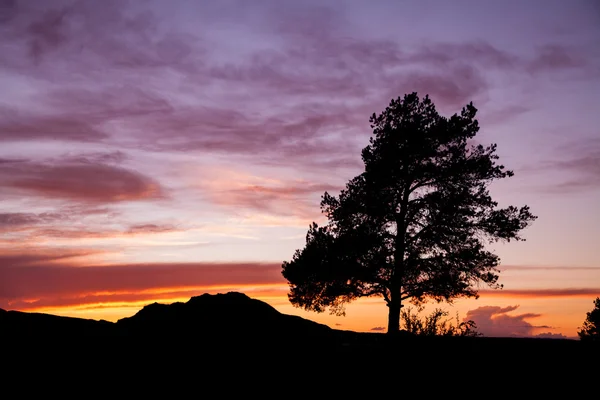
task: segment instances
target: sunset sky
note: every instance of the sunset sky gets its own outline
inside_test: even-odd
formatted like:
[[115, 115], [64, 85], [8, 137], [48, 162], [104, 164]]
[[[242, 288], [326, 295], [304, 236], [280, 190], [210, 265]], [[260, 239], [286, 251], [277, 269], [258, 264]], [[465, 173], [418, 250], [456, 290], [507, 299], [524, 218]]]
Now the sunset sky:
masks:
[[474, 321], [485, 336], [575, 336], [600, 289], [600, 3], [593, 0], [498, 1], [366, 0], [254, 1], [232, 0], [132, 0], [72, 1], [0, 0], [0, 308], [116, 321], [153, 302], [187, 301], [191, 296], [236, 290], [268, 302], [282, 312], [299, 315], [337, 328], [361, 331], [382, 330], [387, 326], [387, 308], [382, 298], [368, 299], [348, 306], [345, 318], [306, 312], [290, 306], [280, 264], [303, 246], [310, 222], [325, 222], [318, 205], [324, 190], [335, 194], [364, 167], [359, 154], [370, 138], [369, 115], [381, 112], [391, 99], [414, 91], [430, 95], [442, 115], [450, 116], [471, 100], [479, 110], [479, 143], [497, 143], [501, 163], [515, 171], [515, 176], [490, 188], [501, 206], [527, 204], [538, 218], [523, 234], [527, 242], [492, 246], [501, 257], [503, 291], [482, 290], [479, 300], [461, 300], [443, 309]]

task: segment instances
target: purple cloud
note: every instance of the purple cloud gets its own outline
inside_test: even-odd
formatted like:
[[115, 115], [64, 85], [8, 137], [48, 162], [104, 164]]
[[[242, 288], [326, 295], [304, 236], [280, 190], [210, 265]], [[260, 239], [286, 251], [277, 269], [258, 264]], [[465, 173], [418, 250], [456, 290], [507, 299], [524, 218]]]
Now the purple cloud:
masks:
[[165, 197], [164, 189], [152, 179], [135, 171], [106, 164], [82, 163], [47, 164], [30, 162], [3, 166], [0, 170], [0, 186], [3, 190], [30, 195], [94, 203], [107, 203], [123, 201], [146, 200], [157, 199]]
[[[126, 144], [148, 150], [175, 151], [252, 155], [256, 163], [327, 170], [336, 164], [355, 169], [360, 163], [358, 152], [369, 136], [368, 116], [391, 98], [412, 91], [430, 94], [434, 101], [455, 111], [474, 98], [487, 100], [490, 83], [484, 73], [490, 69], [519, 73], [534, 65], [538, 68], [572, 69], [585, 64], [585, 59], [572, 55], [564, 46], [550, 45], [541, 48], [529, 60], [481, 40], [467, 43], [439, 42], [416, 43], [409, 46], [390, 38], [347, 35], [352, 23], [331, 8], [306, 5], [290, 7], [274, 3], [262, 10], [257, 21], [246, 21], [246, 28], [267, 35], [277, 35], [278, 39], [244, 51], [233, 59], [222, 60], [215, 49], [207, 46], [200, 29], [193, 34], [173, 26], [166, 31], [156, 9], [116, 1], [96, 2], [62, 2], [46, 3], [13, 2], [8, 9], [0, 46], [6, 56], [0, 59], [0, 65], [16, 74], [51, 80], [60, 84], [41, 91], [34, 97], [41, 110], [23, 110], [16, 106], [6, 110], [0, 126], [0, 140], [54, 139]], [[239, 7], [208, 5], [205, 12], [241, 18]], [[177, 84], [178, 75], [186, 78], [185, 87]], [[304, 162], [307, 156], [313, 158], [309, 166]]]
[[548, 71], [578, 69], [587, 66], [587, 61], [583, 55], [577, 53], [571, 49], [554, 44], [541, 47], [533, 60], [531, 60], [527, 66], [528, 70], [533, 73]]
[[[117, 68], [145, 68], [178, 67], [185, 71], [194, 70], [194, 62], [188, 59], [194, 43], [198, 43], [194, 38], [174, 33], [161, 33], [158, 20], [151, 10], [130, 7], [118, 0], [103, 1], [102, 5], [87, 1], [59, 1], [49, 3], [35, 3], [19, 1], [11, 9], [12, 17], [7, 19], [3, 28], [5, 40], [20, 45], [7, 47], [13, 57], [6, 57], [1, 60], [4, 65], [11, 68], [28, 67], [26, 71], [37, 75], [43, 71], [47, 76], [59, 76], [67, 71], [53, 70], [52, 61], [58, 61], [80, 68], [90, 68], [91, 73], [101, 73], [98, 67], [102, 65]], [[37, 68], [31, 68], [32, 64], [26, 61], [32, 62]], [[26, 55], [30, 60], [21, 58]]]
[[42, 139], [55, 140], [84, 141], [101, 141], [109, 136], [99, 128], [92, 122], [76, 115], [48, 115], [44, 116], [27, 113], [22, 113], [18, 110], [0, 109], [0, 141], [9, 141], [38, 140]]
[[42, 213], [38, 214], [32, 213], [0, 213], [0, 231], [8, 228], [12, 229], [24, 226], [28, 226], [55, 222], [64, 219], [64, 215], [57, 213]]
[[318, 199], [325, 191], [336, 192], [342, 188], [332, 185], [307, 182], [293, 182], [272, 185], [250, 184], [236, 185], [233, 181], [231, 189], [227, 187], [228, 182], [224, 182], [225, 187], [208, 188], [208, 193], [212, 202], [220, 206], [233, 209], [252, 210], [267, 213], [278, 216], [296, 216], [309, 219], [318, 214]]
[[172, 225], [168, 224], [137, 224], [129, 227], [126, 233], [134, 235], [137, 234], [160, 233], [171, 232], [181, 230]]
[[542, 162], [537, 165], [528, 168], [526, 172], [535, 173], [542, 173], [548, 170], [553, 170], [556, 174], [551, 184], [534, 186], [534, 189], [542, 192], [551, 193], [570, 194], [600, 189], [600, 139], [595, 138], [587, 138], [562, 145], [559, 149], [555, 149], [555, 155], [551, 160]]

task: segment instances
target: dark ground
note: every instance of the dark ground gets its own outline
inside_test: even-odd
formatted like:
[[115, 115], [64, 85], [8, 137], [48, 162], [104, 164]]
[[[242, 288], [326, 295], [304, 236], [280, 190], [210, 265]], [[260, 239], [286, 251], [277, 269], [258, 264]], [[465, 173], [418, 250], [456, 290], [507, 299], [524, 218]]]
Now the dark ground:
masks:
[[267, 304], [238, 293], [196, 296], [185, 303], [149, 305], [133, 316], [114, 323], [0, 310], [0, 317], [3, 369], [0, 375], [0, 387], [20, 387], [19, 397], [28, 398], [42, 391], [46, 396], [53, 391], [71, 390], [79, 384], [88, 388], [75, 394], [79, 397], [95, 397], [94, 392], [108, 390], [112, 393], [156, 397], [161, 393], [171, 393], [170, 399], [189, 395], [227, 398], [241, 393], [258, 395], [262, 398], [317, 398], [337, 396], [364, 398], [417, 393], [419, 397], [443, 396], [458, 397], [498, 397], [502, 393], [517, 395], [549, 393], [552, 397], [574, 397], [577, 391], [587, 389], [597, 394], [600, 381], [600, 345], [576, 340], [468, 337], [416, 337], [406, 334], [391, 338], [384, 334], [341, 331], [297, 317], [282, 314]]

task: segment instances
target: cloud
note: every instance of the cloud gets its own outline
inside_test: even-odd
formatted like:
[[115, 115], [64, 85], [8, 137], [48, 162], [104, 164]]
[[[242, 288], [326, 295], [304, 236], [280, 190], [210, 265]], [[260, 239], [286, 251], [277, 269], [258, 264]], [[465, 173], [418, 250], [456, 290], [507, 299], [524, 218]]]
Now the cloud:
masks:
[[592, 266], [558, 266], [536, 265], [501, 265], [500, 268], [502, 270], [560, 270], [569, 271], [592, 270], [600, 270], [600, 266], [596, 267]]
[[76, 260], [80, 258], [98, 254], [103, 252], [96, 249], [75, 249], [53, 248], [37, 248], [29, 246], [18, 249], [3, 250], [0, 254], [0, 270], [14, 268], [21, 268], [39, 266], [53, 265], [56, 263], [61, 263], [66, 266], [71, 265], [71, 261]]
[[16, 15], [17, 11], [17, 0], [3, 0], [0, 4], [0, 23], [4, 23], [9, 21]]
[[[35, 103], [40, 110], [36, 111], [14, 106], [4, 113], [9, 117], [0, 129], [3, 140], [56, 139], [125, 144], [143, 149], [245, 155], [256, 163], [324, 171], [334, 168], [356, 168], [361, 165], [359, 154], [369, 135], [368, 117], [393, 97], [412, 90], [427, 93], [440, 104], [457, 109], [488, 90], [488, 84], [481, 72], [482, 68], [505, 68], [517, 62], [514, 56], [483, 42], [460, 44], [432, 43], [404, 48], [397, 42], [384, 38], [353, 37], [344, 33], [351, 27], [349, 22], [332, 8], [301, 5], [283, 7], [275, 3], [260, 10], [258, 21], [247, 19], [243, 25], [251, 33], [277, 37], [276, 41], [265, 40], [261, 46], [249, 46], [234, 57], [223, 59], [218, 46], [206, 46], [202, 38], [191, 37], [183, 31], [165, 30], [154, 11], [139, 4], [125, 6], [119, 1], [106, 1], [101, 6], [91, 2], [28, 4], [18, 8], [18, 18], [12, 18], [1, 46], [10, 56], [1, 61], [17, 76], [32, 76], [61, 83], [50, 87], [42, 85], [23, 104]], [[241, 17], [239, 5], [232, 7], [207, 6], [206, 12], [229, 18]], [[185, 90], [180, 86], [177, 76], [185, 77]]]
[[543, 192], [564, 194], [584, 192], [600, 188], [600, 139], [595, 138], [586, 138], [578, 141], [565, 144], [556, 150], [557, 156], [552, 160], [543, 162], [536, 166], [529, 169], [532, 172], [544, 172], [550, 169], [557, 173], [551, 184], [536, 187], [536, 189]]
[[37, 115], [30, 112], [23, 112], [14, 109], [0, 108], [0, 141], [17, 141], [47, 139], [49, 140], [90, 141], [101, 141], [109, 136], [91, 121], [72, 114], [68, 115], [53, 114], [47, 115]]
[[[171, 14], [162, 15], [160, 8], [148, 8], [147, 3], [108, 1], [100, 3], [63, 1], [35, 3], [19, 2], [8, 8], [6, 22], [0, 31], [0, 64], [14, 83], [10, 105], [0, 106], [0, 141], [28, 141], [49, 140], [74, 141], [160, 152], [237, 157], [238, 162], [273, 167], [290, 167], [309, 173], [357, 171], [362, 165], [359, 151], [367, 144], [370, 133], [367, 117], [383, 108], [391, 98], [412, 91], [430, 95], [438, 106], [455, 112], [472, 99], [484, 104], [491, 86], [486, 73], [494, 69], [518, 75], [527, 72], [528, 64], [543, 65], [553, 59], [552, 69], [572, 70], [576, 64], [567, 62], [565, 54], [579, 63], [586, 63], [556, 44], [539, 49], [529, 60], [481, 40], [463, 43], [435, 42], [405, 44], [396, 39], [354, 35], [352, 23], [333, 8], [303, 4], [281, 6], [276, 1], [249, 9], [241, 3], [203, 4], [198, 28], [191, 32], [185, 24], [169, 25]], [[251, 38], [261, 37], [230, 54], [226, 52], [231, 44], [226, 37], [210, 35], [210, 29], [224, 21], [232, 21]], [[96, 164], [119, 163], [123, 160], [96, 160]], [[519, 112], [520, 108], [497, 111], [501, 114]], [[64, 190], [45, 189], [64, 195]], [[123, 174], [121, 179], [137, 180]]]
[[137, 234], [162, 233], [175, 231], [180, 230], [174, 226], [169, 224], [157, 225], [159, 224], [138, 224], [130, 226], [126, 233], [134, 235]]
[[[49, 239], [89, 239], [120, 238], [143, 235], [150, 235], [184, 231], [187, 228], [168, 223], [157, 223], [135, 224], [118, 228], [114, 222], [109, 228], [106, 223], [107, 218], [114, 217], [118, 214], [108, 209], [102, 209], [74, 210], [69, 207], [64, 207], [56, 212], [34, 213], [0, 213], [0, 231], [4, 236], [0, 241], [0, 245], [21, 246]], [[100, 219], [89, 219], [99, 214]], [[126, 225], [124, 222], [119, 225]]]
[[374, 327], [369, 330], [374, 331], [381, 332], [379, 331], [384, 331], [387, 329], [384, 327]]
[[130, 82], [124, 82], [120, 84], [101, 84], [92, 89], [84, 85], [80, 87], [68, 87], [54, 90], [43, 93], [40, 100], [49, 108], [55, 111], [68, 110], [69, 116], [94, 121], [98, 123], [126, 118], [142, 117], [150, 114], [157, 115], [165, 114], [173, 111], [173, 107], [166, 97], [150, 87], [142, 87], [134, 85]]
[[521, 59], [517, 56], [483, 41], [476, 41], [467, 43], [456, 43], [444, 42], [427, 44], [408, 54], [407, 57], [408, 61], [419, 63], [430, 63], [441, 67], [445, 67], [454, 63], [458, 60], [468, 59], [479, 65], [488, 68], [498, 68], [503, 69], [516, 67], [521, 63]]
[[542, 333], [534, 335], [534, 337], [538, 338], [551, 339], [568, 339], [568, 337], [560, 333], [556, 333], [546, 332], [547, 333]]
[[0, 165], [5, 164], [13, 164], [22, 162], [26, 162], [29, 160], [25, 159], [16, 159], [4, 158], [0, 158]]
[[555, 289], [513, 289], [491, 290], [485, 289], [479, 291], [479, 294], [488, 297], [496, 296], [507, 297], [541, 298], [546, 297], [588, 297], [591, 295], [596, 295], [600, 294], [600, 288], [559, 288]]
[[[370, 110], [363, 108], [314, 103], [308, 98], [307, 105], [288, 108], [284, 99], [280, 105], [283, 109], [277, 112], [267, 112], [273, 105], [250, 100], [237, 108], [232, 103], [228, 109], [210, 105], [199, 105], [195, 107], [179, 107], [170, 112], [145, 116], [126, 122], [122, 125], [135, 137], [145, 137], [139, 144], [141, 148], [154, 151], [189, 152], [222, 155], [241, 155], [245, 161], [259, 165], [297, 167], [307, 170], [320, 170], [338, 168], [355, 168], [361, 164], [359, 148], [367, 142], [368, 132], [359, 128], [367, 125]], [[365, 133], [364, 141], [358, 141], [360, 131]]]
[[28, 226], [51, 223], [64, 219], [65, 215], [58, 213], [41, 213], [37, 214], [33, 213], [0, 213], [0, 232], [4, 229], [17, 229], [24, 226]]
[[[52, 297], [13, 300], [5, 303], [0, 299], [0, 304], [3, 308], [24, 311], [37, 311], [54, 310], [62, 308], [70, 310], [87, 310], [108, 308], [137, 307], [158, 301], [163, 302], [170, 302], [187, 300], [191, 297], [207, 293], [211, 294], [232, 291], [246, 292], [256, 298], [263, 296], [268, 297], [271, 305], [288, 303], [285, 295], [287, 287], [281, 285], [271, 284], [256, 286], [243, 284], [233, 285], [201, 286], [192, 286], [185, 288], [164, 288], [135, 291], [105, 292], [78, 294], [74, 296]], [[286, 300], [281, 301], [274, 299], [278, 297]]]
[[122, 230], [115, 229], [113, 224], [110, 228], [106, 226], [106, 221], [122, 217], [121, 213], [107, 207], [99, 207], [94, 204], [71, 204], [58, 207], [54, 207], [52, 212], [9, 212], [0, 214], [0, 249], [17, 249], [30, 248], [33, 244], [43, 242], [48, 246], [48, 239], [60, 239], [71, 238], [75, 239], [90, 238], [101, 238], [114, 237], [127, 234]]
[[[10, 41], [19, 46], [5, 46], [12, 56], [2, 60], [7, 67], [29, 67], [22, 73], [38, 74], [43, 71], [46, 77], [59, 76], [68, 71], [54, 70], [51, 63], [55, 62], [75, 68], [90, 68], [90, 72], [101, 72], [101, 67], [138, 68], [154, 68], [178, 66], [185, 70], [194, 68], [194, 60], [188, 58], [195, 43], [194, 38], [170, 32], [162, 33], [157, 18], [151, 10], [132, 7], [117, 0], [106, 0], [100, 5], [94, 2], [82, 1], [55, 1], [51, 3], [42, 3], [20, 2], [10, 12], [14, 15], [5, 22], [3, 35], [6, 41]], [[18, 56], [26, 56], [38, 69], [33, 69]]]
[[71, 153], [67, 153], [60, 156], [60, 158], [52, 161], [57, 162], [63, 162], [85, 164], [120, 164], [129, 159], [129, 156], [125, 153], [116, 149], [115, 151], [108, 151], [102, 152], [98, 151], [94, 152], [79, 152], [75, 154]]
[[0, 186], [6, 191], [10, 190], [25, 195], [35, 195], [47, 198], [54, 198], [93, 203], [107, 203], [125, 201], [147, 200], [164, 198], [165, 194], [164, 189], [153, 179], [130, 169], [99, 163], [45, 163], [29, 162], [10, 165], [5, 164], [0, 170]]
[[393, 91], [388, 94], [388, 97], [394, 97], [394, 93], [403, 93], [416, 92], [424, 94], [429, 94], [433, 101], [437, 104], [448, 107], [449, 105], [455, 108], [459, 108], [468, 103], [488, 90], [488, 84], [479, 70], [468, 65], [457, 65], [445, 70], [432, 72], [416, 71], [408, 73], [398, 82], [393, 81], [392, 87]]
[[0, 107], [0, 141], [61, 140], [83, 142], [106, 142], [110, 137], [110, 124], [128, 118], [139, 118], [149, 114], [158, 117], [162, 114], [172, 111], [172, 106], [167, 100], [150, 90], [141, 89], [131, 84], [124, 83], [120, 85], [107, 85], [97, 84], [94, 90], [84, 87], [55, 89], [40, 93], [36, 103], [44, 107], [40, 110], [25, 110], [15, 107]]
[[551, 44], [540, 47], [534, 59], [529, 62], [527, 69], [532, 73], [561, 70], [580, 69], [586, 66], [587, 62], [583, 55], [577, 53], [572, 49], [555, 44]]
[[490, 103], [484, 110], [481, 110], [481, 115], [478, 120], [487, 126], [499, 124], [505, 124], [509, 121], [522, 115], [527, 113], [532, 110], [532, 107], [519, 104], [511, 104], [504, 106], [496, 107]]
[[33, 255], [14, 254], [0, 257], [0, 301], [4, 308], [9, 304], [37, 299], [37, 306], [76, 304], [84, 304], [83, 298], [88, 297], [86, 301], [95, 302], [99, 300], [96, 296], [105, 296], [104, 300], [132, 301], [150, 297], [149, 292], [172, 296], [176, 292], [196, 291], [211, 287], [228, 287], [274, 285], [285, 286], [285, 281], [281, 275], [281, 265], [277, 263], [183, 263], [161, 264], [135, 264], [100, 266], [68, 265], [60, 261], [81, 256], [86, 256], [86, 252], [69, 252], [64, 254], [41, 253]]
[[258, 212], [274, 216], [294, 216], [309, 219], [319, 215], [319, 198], [325, 191], [336, 192], [343, 188], [334, 185], [298, 180], [285, 181], [274, 179], [268, 179], [245, 174], [235, 173], [231, 175], [217, 175], [215, 181], [207, 181], [203, 186], [210, 201], [222, 207], [239, 210], [247, 210], [251, 212]]
[[571, 178], [558, 183], [554, 186], [553, 190], [560, 192], [576, 192], [590, 190], [594, 190], [600, 188], [600, 139], [589, 143], [587, 150], [569, 159], [555, 163], [555, 168], [561, 169], [572, 174]]
[[527, 320], [539, 318], [542, 314], [528, 313], [512, 315], [507, 314], [516, 310], [520, 307], [518, 305], [509, 307], [488, 306], [480, 307], [476, 309], [468, 311], [464, 319], [476, 322], [477, 330], [485, 336], [492, 337], [522, 337], [533, 336], [536, 329], [551, 328], [547, 326], [535, 326]]

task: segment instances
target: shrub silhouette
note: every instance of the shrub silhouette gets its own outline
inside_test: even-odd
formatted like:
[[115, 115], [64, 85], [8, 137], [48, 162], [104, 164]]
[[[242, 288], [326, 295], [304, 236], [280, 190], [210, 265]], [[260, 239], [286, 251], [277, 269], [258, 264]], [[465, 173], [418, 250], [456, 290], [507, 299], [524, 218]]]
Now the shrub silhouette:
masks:
[[474, 321], [470, 320], [461, 322], [457, 312], [455, 323], [446, 318], [449, 314], [447, 311], [437, 308], [428, 315], [423, 318], [419, 317], [418, 312], [414, 313], [412, 307], [401, 311], [401, 317], [404, 324], [404, 329], [410, 333], [421, 336], [466, 336], [470, 337], [483, 336], [477, 331], [477, 327]]

